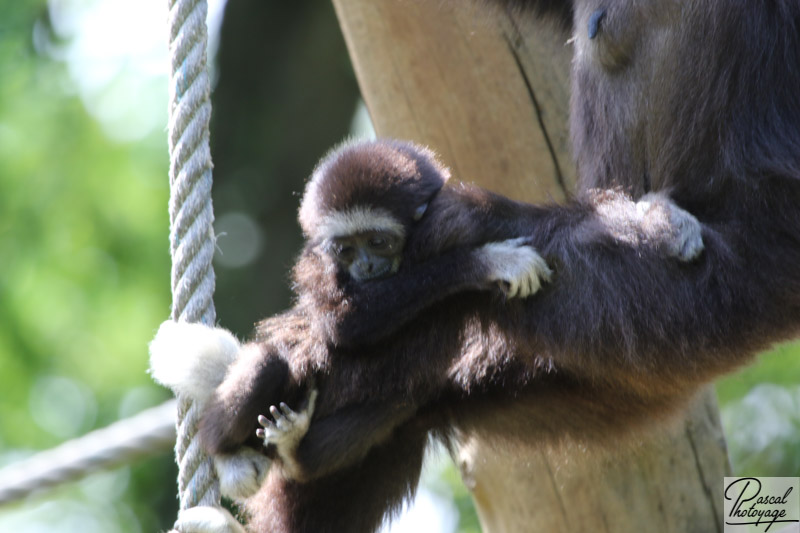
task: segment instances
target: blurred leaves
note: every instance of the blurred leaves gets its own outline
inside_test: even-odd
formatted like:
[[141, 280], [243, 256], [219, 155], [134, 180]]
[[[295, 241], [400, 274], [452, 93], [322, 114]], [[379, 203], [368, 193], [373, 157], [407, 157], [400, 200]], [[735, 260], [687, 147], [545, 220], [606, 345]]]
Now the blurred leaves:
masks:
[[722, 417], [727, 431], [731, 458], [736, 475], [751, 476], [795, 477], [800, 475], [800, 385], [786, 387], [770, 384], [764, 384], [754, 387], [743, 399], [730, 403], [722, 408]]
[[759, 356], [753, 364], [719, 380], [716, 385], [734, 475], [788, 477], [800, 476], [800, 342], [782, 344], [771, 351]]
[[[45, 24], [44, 18], [36, 18], [22, 5], [8, 4], [2, 9], [16, 21], [3, 34], [0, 47], [3, 81], [0, 85], [0, 303], [0, 354], [5, 402], [0, 406], [0, 424], [16, 419], [13, 431], [3, 431], [2, 440], [5, 446], [49, 446], [60, 440], [20, 418], [18, 406], [27, 406], [35, 375], [44, 374], [73, 377], [86, 384], [97, 397], [98, 421], [103, 424], [116, 419], [119, 400], [132, 386], [148, 382], [146, 344], [160, 319], [168, 314], [169, 298], [166, 201], [168, 196], [166, 142], [164, 130], [152, 131], [148, 138], [136, 143], [115, 143], [108, 138], [77, 98], [64, 63], [37, 54], [32, 45], [32, 27]], [[165, 92], [166, 82], [162, 79], [160, 90]]]
[[[64, 45], [65, 41], [53, 31], [46, 2], [5, 2], [0, 9], [0, 164], [0, 388], [0, 465], [37, 450], [45, 449], [117, 420], [133, 402], [138, 410], [161, 402], [169, 395], [152, 384], [147, 375], [147, 342], [169, 310], [169, 266], [166, 204], [168, 195], [166, 137], [163, 127], [151, 128], [136, 142], [114, 142], [83, 104], [68, 65], [48, 51]], [[144, 472], [139, 464], [90, 477], [84, 482], [65, 487], [15, 513], [0, 515], [0, 529], [22, 531], [48, 527], [62, 531], [149, 531], [166, 524], [157, 515], [166, 496], [171, 522], [174, 504], [174, 467], [168, 455], [141, 464], [159, 464], [158, 469]], [[165, 122], [166, 79], [155, 77], [139, 98], [157, 102], [161, 125]], [[131, 391], [149, 390], [132, 398]]]

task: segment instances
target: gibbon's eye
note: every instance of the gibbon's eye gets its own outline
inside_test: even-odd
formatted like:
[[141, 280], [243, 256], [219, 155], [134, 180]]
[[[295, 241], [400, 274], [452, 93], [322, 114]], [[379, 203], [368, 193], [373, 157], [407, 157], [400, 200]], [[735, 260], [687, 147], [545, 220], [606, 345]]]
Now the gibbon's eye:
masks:
[[369, 239], [368, 243], [371, 248], [377, 249], [381, 249], [386, 248], [389, 244], [386, 238], [380, 237], [373, 237]]
[[340, 260], [345, 260], [353, 256], [354, 250], [353, 246], [344, 244], [334, 244], [332, 248], [333, 254]]

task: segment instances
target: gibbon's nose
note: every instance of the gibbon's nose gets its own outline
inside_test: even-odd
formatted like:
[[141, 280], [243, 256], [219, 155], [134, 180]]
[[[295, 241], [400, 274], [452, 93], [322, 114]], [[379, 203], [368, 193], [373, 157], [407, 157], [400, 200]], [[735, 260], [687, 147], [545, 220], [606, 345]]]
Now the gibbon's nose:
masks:
[[368, 274], [372, 273], [374, 269], [374, 264], [371, 257], [365, 251], [361, 250], [359, 252], [359, 256], [357, 260], [360, 264], [360, 269]]

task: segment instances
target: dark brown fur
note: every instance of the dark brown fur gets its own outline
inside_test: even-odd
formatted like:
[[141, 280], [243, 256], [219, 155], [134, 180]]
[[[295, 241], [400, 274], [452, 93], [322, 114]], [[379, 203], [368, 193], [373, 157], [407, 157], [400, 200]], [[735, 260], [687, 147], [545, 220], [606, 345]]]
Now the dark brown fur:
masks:
[[[383, 141], [341, 149], [324, 159], [304, 198], [300, 220], [309, 239], [294, 270], [298, 302], [294, 308], [259, 325], [256, 342], [249, 345], [231, 368], [207, 408], [200, 429], [202, 442], [211, 453], [234, 453], [241, 445], [261, 446], [255, 437], [256, 417], [281, 400], [299, 406], [308, 391], [311, 377], [320, 392], [312, 425], [297, 451], [303, 479], [292, 480], [273, 470], [265, 487], [247, 506], [251, 511], [250, 528], [255, 531], [372, 531], [415, 490], [431, 422], [418, 411], [433, 404], [450, 386], [449, 366], [460, 356], [464, 315], [436, 308], [434, 304], [457, 292], [495, 288], [485, 281], [487, 268], [474, 258], [475, 247], [485, 242], [480, 235], [452, 234], [445, 241], [407, 247], [400, 270], [387, 279], [353, 282], [326, 251], [324, 236], [316, 232], [322, 215], [360, 205], [391, 208], [393, 216], [410, 229], [426, 222], [414, 225], [410, 214], [442, 186], [449, 174], [427, 151], [409, 143]], [[422, 313], [429, 320], [413, 335], [381, 333], [382, 339], [368, 346], [363, 343], [390, 319], [399, 328]], [[365, 317], [366, 330], [358, 325], [358, 317]], [[442, 205], [437, 194], [430, 207]], [[426, 366], [418, 365], [421, 355], [425, 354]], [[490, 386], [487, 376], [482, 378], [482, 386]], [[410, 231], [411, 244], [416, 232]]]
[[[408, 166], [442, 171], [426, 150], [394, 140], [345, 146], [324, 160], [304, 199], [301, 215], [309, 240], [294, 271], [298, 302], [292, 310], [261, 323], [257, 340], [232, 367], [207, 410], [201, 429], [202, 440], [211, 453], [231, 453], [249, 441], [255, 447], [255, 420], [270, 405], [283, 401], [300, 406], [312, 378], [320, 392], [312, 423], [295, 456], [302, 468], [299, 479], [286, 479], [279, 472], [270, 476], [266, 487], [248, 506], [252, 511], [251, 527], [257, 531], [341, 531], [371, 531], [415, 489], [428, 433], [447, 434], [452, 418], [490, 404], [503, 405], [526, 393], [549, 414], [567, 397], [573, 406], [585, 405], [569, 427], [553, 428], [543, 421], [536, 434], [553, 436], [598, 434], [610, 424], [621, 427], [655, 409], [656, 401], [615, 411], [613, 417], [591, 403], [591, 390], [602, 390], [602, 384], [588, 385], [566, 373], [556, 372], [552, 358], [523, 350], [525, 334], [517, 331], [527, 307], [520, 301], [506, 301], [485, 278], [486, 266], [476, 259], [475, 250], [483, 244], [529, 233], [537, 209], [464, 184], [445, 185], [431, 201], [425, 217], [415, 225], [399, 211], [396, 217], [407, 221], [409, 239], [399, 271], [388, 278], [355, 282], [326, 251], [324, 237], [314, 230], [323, 214], [355, 207], [344, 202], [332, 209], [327, 198], [343, 198], [355, 188], [360, 191], [356, 205], [412, 209], [428, 196], [415, 196], [420, 182], [398, 177]], [[616, 193], [598, 194], [590, 206], [574, 205], [570, 211], [589, 239], [615, 249], [622, 246], [653, 261], [672, 263], [675, 277], [682, 271], [677, 261], [666, 257], [657, 234], [638, 247], [608, 233], [594, 207], [605, 202], [633, 203]], [[399, 161], [393, 179], [409, 190], [402, 199], [402, 188], [385, 195], [386, 168]], [[321, 502], [336, 501], [335, 517]], [[644, 230], [633, 226], [631, 238]], [[404, 147], [398, 160], [397, 145]]]
[[[398, 291], [383, 288], [383, 299], [373, 300], [352, 288], [350, 313], [335, 314], [320, 333], [316, 305], [304, 304], [265, 324], [277, 366], [288, 365], [289, 385], [285, 390], [256, 387], [239, 391], [258, 400], [244, 419], [214, 423], [229, 429], [241, 422], [241, 443], [255, 431], [255, 415], [279, 400], [300, 400], [306, 375], [320, 375], [318, 411], [297, 453], [311, 471], [326, 473], [304, 485], [273, 474], [256, 500], [254, 529], [283, 520], [286, 530], [312, 530], [316, 518], [320, 530], [369, 530], [414, 487], [423, 445], [404, 447], [402, 443], [422, 442], [427, 428], [474, 427], [525, 440], [568, 435], [583, 438], [605, 437], [679, 406], [700, 384], [749, 360], [756, 351], [796, 335], [800, 324], [800, 104], [796, 91], [800, 84], [800, 3], [791, 1], [693, 3], [616, 1], [602, 20], [597, 37], [588, 40], [587, 21], [599, 3], [575, 2], [575, 45], [581, 52], [574, 61], [571, 132], [582, 186], [575, 201], [565, 206], [524, 206], [472, 188], [445, 187], [409, 244], [408, 257], [424, 258], [456, 244], [468, 245], [525, 234], [558, 272], [553, 283], [533, 299], [506, 302], [485, 294], [456, 294], [426, 310], [392, 298]], [[703, 222], [705, 252], [698, 262], [686, 266], [667, 261], [651, 242], [623, 243], [607, 233], [595, 217], [594, 203], [605, 197], [590, 190], [619, 188], [636, 197], [653, 190], [664, 191]], [[300, 288], [330, 302], [333, 311], [342, 295], [299, 274]], [[329, 351], [318, 340], [329, 336], [343, 347]], [[360, 339], [371, 342], [367, 348], [348, 349]], [[389, 310], [400, 310], [399, 320], [385, 320]], [[363, 434], [379, 444], [363, 449]], [[384, 286], [404, 280], [402, 270]]]

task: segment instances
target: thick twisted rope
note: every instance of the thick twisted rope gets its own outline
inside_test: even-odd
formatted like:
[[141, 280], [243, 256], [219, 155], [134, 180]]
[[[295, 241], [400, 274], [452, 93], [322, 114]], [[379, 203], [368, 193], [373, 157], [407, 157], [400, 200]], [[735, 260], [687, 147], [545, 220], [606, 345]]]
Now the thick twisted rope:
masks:
[[[210, 85], [206, 68], [207, 30], [206, 26], [207, 4], [205, 0], [169, 0], [169, 38], [171, 65], [169, 118], [170, 186], [170, 235], [172, 262], [172, 319], [214, 325], [215, 311], [213, 304], [214, 278], [212, 263], [215, 245], [211, 196], [212, 168], [209, 144]], [[151, 454], [175, 438], [175, 429], [171, 421], [176, 401], [160, 406], [0, 470], [0, 505], [17, 500], [31, 493], [82, 477], [91, 472], [128, 462], [134, 458]], [[181, 510], [200, 505], [219, 505], [220, 493], [212, 463], [201, 450], [195, 438], [199, 416], [197, 408], [189, 399], [179, 397], [177, 401], [177, 436], [175, 449], [179, 470], [178, 484]]]
[[[206, 65], [207, 30], [206, 26], [207, 4], [205, 0], [169, 0], [169, 42], [171, 66], [169, 114], [170, 188], [170, 237], [172, 261], [172, 292], [173, 296], [172, 319], [214, 325], [216, 312], [213, 305], [214, 273], [211, 265], [215, 247], [211, 196], [212, 166], [209, 144], [210, 86]], [[197, 406], [187, 399], [179, 397], [176, 454], [179, 471], [178, 485], [181, 510], [201, 505], [219, 505], [219, 487], [210, 459], [206, 457], [195, 438], [199, 416]]]
[[173, 400], [159, 406], [146, 410], [132, 417], [40, 453], [0, 470], [0, 505], [19, 500], [30, 494], [84, 477], [89, 473], [129, 463], [134, 459], [151, 455], [156, 451], [167, 449], [175, 438], [175, 401]]

